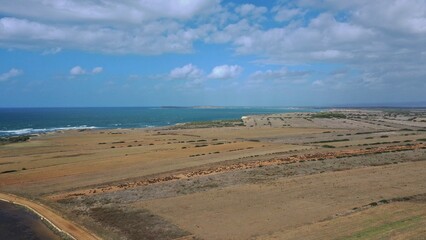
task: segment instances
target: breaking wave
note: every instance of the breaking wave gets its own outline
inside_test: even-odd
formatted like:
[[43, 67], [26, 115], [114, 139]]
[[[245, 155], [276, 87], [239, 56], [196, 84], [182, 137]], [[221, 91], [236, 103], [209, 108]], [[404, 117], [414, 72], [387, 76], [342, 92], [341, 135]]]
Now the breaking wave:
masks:
[[68, 127], [64, 127], [46, 128], [36, 129], [32, 128], [28, 128], [13, 130], [0, 130], [0, 136], [6, 136], [21, 135], [34, 134], [50, 132], [58, 131], [73, 130], [80, 130], [91, 129], [95, 129], [99, 128], [94, 126], [80, 125], [82, 126]]

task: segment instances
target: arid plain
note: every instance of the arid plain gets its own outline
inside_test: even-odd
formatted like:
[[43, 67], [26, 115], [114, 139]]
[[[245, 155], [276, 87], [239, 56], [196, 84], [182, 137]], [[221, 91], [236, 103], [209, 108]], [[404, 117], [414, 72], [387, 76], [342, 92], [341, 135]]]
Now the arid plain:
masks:
[[27, 141], [0, 145], [0, 193], [15, 195], [42, 206], [103, 239], [426, 239], [426, 223], [426, 110], [358, 110], [352, 109], [313, 113], [294, 113], [248, 116], [241, 120], [192, 123], [162, 128], [71, 131], [51, 133], [32, 137]]

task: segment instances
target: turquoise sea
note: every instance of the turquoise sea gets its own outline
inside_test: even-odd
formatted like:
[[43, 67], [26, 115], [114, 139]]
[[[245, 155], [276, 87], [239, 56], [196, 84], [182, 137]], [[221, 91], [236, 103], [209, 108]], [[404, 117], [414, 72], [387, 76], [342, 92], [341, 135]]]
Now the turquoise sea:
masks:
[[164, 126], [187, 122], [217, 120], [238, 119], [246, 115], [288, 112], [298, 112], [315, 111], [314, 109], [304, 108], [255, 107], [237, 107], [215, 108], [190, 108], [158, 107], [101, 107], [99, 108], [0, 108], [0, 136], [6, 136], [39, 133], [59, 130], [76, 129], [86, 129], [105, 128], [109, 129], [120, 128], [140, 128]]

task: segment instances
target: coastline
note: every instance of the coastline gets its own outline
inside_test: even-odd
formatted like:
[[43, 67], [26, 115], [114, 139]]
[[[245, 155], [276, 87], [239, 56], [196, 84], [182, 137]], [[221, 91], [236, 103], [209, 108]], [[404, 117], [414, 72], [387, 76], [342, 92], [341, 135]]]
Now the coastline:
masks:
[[192, 122], [198, 122], [239, 119], [243, 116], [293, 112], [310, 112], [316, 110], [311, 108], [302, 108], [298, 109], [292, 108], [263, 108], [257, 107], [242, 108], [99, 108], [91, 109], [87, 108], [33, 109], [0, 109], [0, 114], [8, 117], [0, 120], [0, 137], [35, 134], [41, 134], [49, 132], [75, 130], [106, 129], [104, 130], [143, 128], [165, 127]]

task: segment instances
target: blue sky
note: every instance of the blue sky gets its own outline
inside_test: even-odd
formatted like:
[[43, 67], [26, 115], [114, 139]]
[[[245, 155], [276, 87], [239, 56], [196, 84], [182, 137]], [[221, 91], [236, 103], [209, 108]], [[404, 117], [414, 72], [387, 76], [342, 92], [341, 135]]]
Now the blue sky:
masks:
[[0, 0], [0, 107], [112, 106], [206, 105], [243, 106], [314, 106], [379, 103], [426, 102], [426, 2], [422, 0], [381, 0], [373, 1], [305, 0], [285, 1], [147, 0], [132, 1], [94, 0], [81, 1], [73, 0]]

